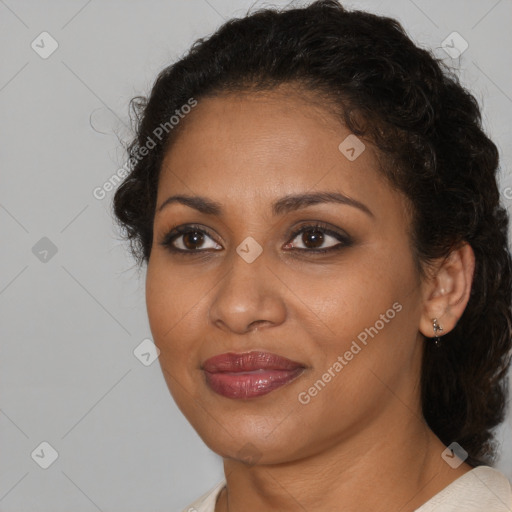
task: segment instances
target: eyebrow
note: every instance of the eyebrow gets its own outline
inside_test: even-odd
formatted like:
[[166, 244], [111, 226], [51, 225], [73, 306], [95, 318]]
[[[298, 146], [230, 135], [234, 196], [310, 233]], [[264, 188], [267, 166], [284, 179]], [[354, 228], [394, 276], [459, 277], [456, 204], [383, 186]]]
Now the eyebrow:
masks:
[[[291, 195], [287, 195], [275, 201], [272, 205], [272, 214], [275, 216], [283, 214], [313, 205], [324, 203], [334, 203], [348, 205], [359, 209], [374, 219], [374, 213], [364, 204], [354, 199], [340, 193], [330, 192], [316, 192], [314, 193], [308, 193]], [[202, 196], [174, 195], [169, 197], [157, 208], [157, 212], [161, 212], [165, 207], [173, 203], [179, 203], [187, 206], [207, 215], [222, 216], [222, 204]]]

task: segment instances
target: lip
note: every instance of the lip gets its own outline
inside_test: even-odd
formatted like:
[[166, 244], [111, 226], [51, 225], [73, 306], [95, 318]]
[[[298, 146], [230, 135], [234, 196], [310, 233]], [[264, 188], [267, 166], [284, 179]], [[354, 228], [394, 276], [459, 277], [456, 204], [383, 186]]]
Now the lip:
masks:
[[201, 367], [205, 374], [206, 382], [211, 389], [218, 394], [232, 399], [245, 399], [265, 395], [295, 379], [304, 371], [305, 366], [295, 361], [267, 352], [254, 351], [239, 354], [235, 353], [226, 353], [215, 356], [205, 361]]

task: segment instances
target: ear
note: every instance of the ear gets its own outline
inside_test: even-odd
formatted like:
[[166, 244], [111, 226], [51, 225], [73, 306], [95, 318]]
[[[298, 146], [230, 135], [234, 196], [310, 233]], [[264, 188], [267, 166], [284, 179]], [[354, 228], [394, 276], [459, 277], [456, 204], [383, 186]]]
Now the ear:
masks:
[[473, 249], [466, 241], [461, 247], [452, 251], [447, 258], [442, 259], [434, 268], [435, 269], [423, 285], [423, 310], [420, 321], [419, 330], [425, 337], [434, 337], [433, 320], [435, 317], [443, 330], [437, 334], [440, 336], [446, 334], [453, 329], [462, 315], [469, 300], [475, 267], [475, 258]]

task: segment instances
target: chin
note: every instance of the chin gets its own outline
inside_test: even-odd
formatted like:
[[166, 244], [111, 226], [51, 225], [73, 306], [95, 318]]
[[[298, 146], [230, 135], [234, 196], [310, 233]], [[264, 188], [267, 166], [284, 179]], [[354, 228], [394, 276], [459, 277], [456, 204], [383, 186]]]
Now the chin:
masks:
[[236, 421], [216, 421], [211, 418], [208, 423], [194, 423], [193, 419], [188, 419], [205, 444], [213, 451], [225, 459], [234, 459], [249, 465], [260, 464], [273, 464], [287, 462], [299, 458], [302, 451], [296, 432], [290, 432], [282, 425], [262, 421], [261, 417], [257, 420], [252, 421], [246, 417], [242, 416]]

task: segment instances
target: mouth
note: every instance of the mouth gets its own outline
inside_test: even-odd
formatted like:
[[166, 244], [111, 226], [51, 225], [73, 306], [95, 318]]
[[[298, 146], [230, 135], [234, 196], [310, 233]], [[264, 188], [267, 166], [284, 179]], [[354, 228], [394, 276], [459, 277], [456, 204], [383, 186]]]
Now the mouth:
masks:
[[246, 399], [265, 395], [281, 387], [295, 379], [305, 370], [305, 366], [299, 363], [272, 353], [255, 351], [241, 354], [231, 353], [220, 354], [205, 361], [201, 367], [205, 374], [207, 384], [214, 392], [225, 397], [235, 399]]

